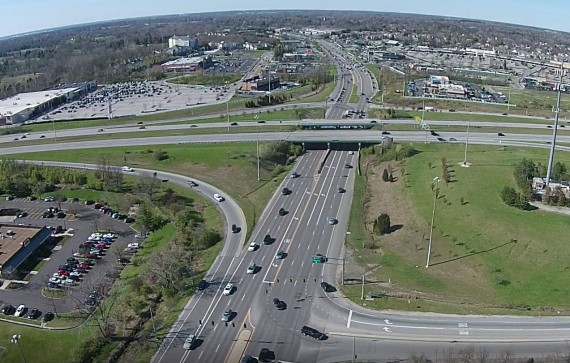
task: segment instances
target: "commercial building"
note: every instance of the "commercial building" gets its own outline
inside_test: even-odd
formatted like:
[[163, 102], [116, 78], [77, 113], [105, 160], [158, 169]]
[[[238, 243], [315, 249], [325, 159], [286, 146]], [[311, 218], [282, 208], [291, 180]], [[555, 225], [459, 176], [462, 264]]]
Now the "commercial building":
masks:
[[196, 49], [198, 48], [198, 38], [196, 37], [184, 36], [178, 36], [174, 35], [173, 37], [169, 38], [168, 44], [169, 48], [172, 48], [176, 46], [181, 47], [187, 47], [195, 50]]
[[250, 78], [243, 81], [241, 88], [242, 91], [247, 92], [251, 91], [264, 92], [275, 90], [281, 87], [280, 78], [271, 76], [271, 81], [268, 80], [268, 78], [259, 78], [259, 76], [255, 76], [257, 77]]
[[38, 248], [51, 240], [52, 236], [52, 230], [46, 227], [36, 227], [5, 225], [0, 225], [0, 275], [4, 278], [13, 278], [15, 274], [23, 263], [31, 257]]
[[183, 57], [164, 63], [160, 66], [163, 72], [169, 72], [184, 73], [193, 72], [201, 68], [203, 69], [208, 68], [212, 61], [210, 57]]
[[36, 117], [57, 107], [62, 104], [79, 98], [81, 93], [81, 88], [77, 87], [72, 87], [60, 89], [18, 94], [0, 101], [0, 125], [13, 124], [20, 124], [28, 120]]

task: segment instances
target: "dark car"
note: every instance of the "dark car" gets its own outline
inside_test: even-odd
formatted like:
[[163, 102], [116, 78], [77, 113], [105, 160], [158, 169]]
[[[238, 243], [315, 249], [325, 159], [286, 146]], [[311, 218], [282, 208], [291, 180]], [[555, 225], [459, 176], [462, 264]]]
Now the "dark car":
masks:
[[323, 281], [320, 285], [326, 293], [327, 292], [335, 292], [337, 289], [332, 285], [328, 283]]
[[279, 210], [279, 214], [280, 216], [284, 216], [288, 213], [287, 212], [284, 208], [280, 208]]
[[232, 224], [232, 233], [237, 233], [241, 230], [240, 229], [236, 224]]
[[382, 135], [388, 135], [391, 133], [387, 131], [382, 131]]
[[505, 136], [504, 133], [499, 132], [497, 135], [501, 137]]
[[194, 181], [191, 180], [187, 182], [189, 186], [190, 185], [192, 187], [196, 187], [199, 185]]
[[144, 126], [140, 126], [139, 129], [146, 129], [146, 127]]
[[322, 333], [315, 329], [308, 326], [303, 326], [301, 330], [301, 333], [304, 335], [309, 336], [316, 339], [320, 340], [324, 340], [326, 339], [326, 335], [323, 333]]
[[12, 305], [6, 305], [2, 308], [1, 312], [2, 314], [7, 315], [12, 315], [14, 313], [15, 309]]
[[283, 188], [281, 192], [282, 195], [289, 195], [291, 192], [291, 190], [287, 188]]
[[197, 288], [199, 290], [205, 290], [208, 286], [209, 285], [207, 281], [206, 280], [202, 280], [198, 283]]
[[229, 125], [234, 126], [238, 126], [238, 123], [237, 122], [233, 122]]
[[279, 310], [283, 310], [286, 309], [286, 305], [285, 302], [280, 300], [281, 299], [275, 298], [274, 297], [273, 302], [274, 306]]
[[262, 348], [259, 354], [259, 361], [262, 362], [271, 362], [275, 360], [275, 353], [272, 351], [266, 348]]
[[257, 363], [257, 359], [249, 355], [244, 355], [241, 361], [241, 363]]
[[54, 319], [54, 314], [52, 312], [49, 312], [45, 313], [42, 319], [44, 322], [48, 322]]
[[28, 319], [34, 319], [38, 318], [41, 314], [41, 313], [37, 308], [33, 308], [28, 315]]
[[339, 187], [338, 189], [338, 193], [344, 193], [347, 191], [343, 188]]
[[263, 241], [265, 245], [271, 244], [272, 243], [272, 239], [270, 235], [268, 234], [267, 233], [264, 237]]
[[439, 135], [436, 131], [432, 130], [431, 129], [430, 134], [433, 136], [439, 136]]
[[45, 138], [45, 135], [41, 135], [40, 138]]
[[344, 168], [345, 166], [345, 169], [351, 169], [352, 167], [353, 166], [349, 164], [345, 164]]

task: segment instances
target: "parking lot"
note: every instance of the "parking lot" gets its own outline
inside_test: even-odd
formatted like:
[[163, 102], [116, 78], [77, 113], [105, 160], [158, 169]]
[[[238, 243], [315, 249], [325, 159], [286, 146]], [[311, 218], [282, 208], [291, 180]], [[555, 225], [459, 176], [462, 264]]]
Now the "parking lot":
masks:
[[[123, 251], [129, 243], [133, 242], [135, 233], [128, 224], [103, 213], [89, 205], [79, 202], [69, 202], [57, 203], [41, 201], [29, 201], [24, 198], [18, 198], [13, 200], [0, 202], [0, 208], [17, 208], [28, 213], [25, 217], [16, 219], [14, 225], [48, 226], [59, 227], [72, 233], [62, 233], [59, 244], [54, 247], [52, 252], [38, 271], [32, 272], [28, 275], [27, 282], [8, 285], [5, 281], [0, 290], [0, 306], [9, 304], [15, 307], [24, 304], [30, 311], [35, 308], [44, 313], [54, 311], [54, 302], [58, 313], [71, 311], [84, 303], [91, 289], [104, 278], [116, 277], [123, 264], [118, 262], [118, 256], [111, 247], [114, 243]], [[89, 267], [85, 269], [84, 273], [79, 273], [76, 280], [71, 284], [61, 283], [55, 290], [69, 292], [68, 297], [56, 301], [42, 296], [42, 290], [48, 287], [48, 280], [61, 270], [61, 266], [68, 264], [70, 258], [82, 259], [79, 254], [83, 255], [86, 251], [80, 251], [80, 245], [86, 242], [97, 229], [111, 231], [117, 237], [92, 258], [83, 260], [89, 260]], [[65, 218], [42, 218], [43, 213], [48, 207], [60, 207], [65, 212], [72, 210], [78, 214], [77, 218], [66, 212]], [[126, 252], [124, 263], [128, 263], [135, 249], [130, 252]], [[73, 264], [73, 270], [78, 266]]]
[[[209, 87], [168, 83], [163, 81], [159, 82], [143, 81], [108, 85], [87, 96], [81, 100], [65, 104], [41, 118], [42, 122], [48, 119], [60, 120], [73, 119], [106, 118], [109, 114], [109, 105], [113, 117], [145, 114], [185, 109], [218, 101], [226, 101], [219, 98], [219, 92]], [[226, 94], [226, 98], [232, 95]]]

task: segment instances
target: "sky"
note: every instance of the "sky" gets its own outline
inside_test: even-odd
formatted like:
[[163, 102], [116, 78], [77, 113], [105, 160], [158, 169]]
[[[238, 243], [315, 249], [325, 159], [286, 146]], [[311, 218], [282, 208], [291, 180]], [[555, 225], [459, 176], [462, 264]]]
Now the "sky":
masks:
[[233, 10], [315, 9], [338, 10], [360, 10], [427, 14], [489, 20], [534, 26], [570, 32], [570, 22], [566, 20], [570, 10], [570, 1], [566, 0], [404, 0], [397, 1], [393, 0], [284, 0], [278, 1], [264, 0], [108, 0], [0, 0], [0, 37], [43, 29], [99, 21], [147, 16]]

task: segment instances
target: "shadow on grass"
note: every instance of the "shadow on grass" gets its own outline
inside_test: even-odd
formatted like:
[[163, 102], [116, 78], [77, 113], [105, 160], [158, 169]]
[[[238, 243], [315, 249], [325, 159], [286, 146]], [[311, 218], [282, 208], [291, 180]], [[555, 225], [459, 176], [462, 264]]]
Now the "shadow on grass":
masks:
[[434, 263], [429, 265], [430, 266], [434, 266], [443, 264], [459, 260], [476, 255], [489, 252], [511, 244], [517, 243], [517, 239], [511, 239], [510, 241], [485, 250], [472, 252], [465, 255], [454, 258], [439, 262]]

